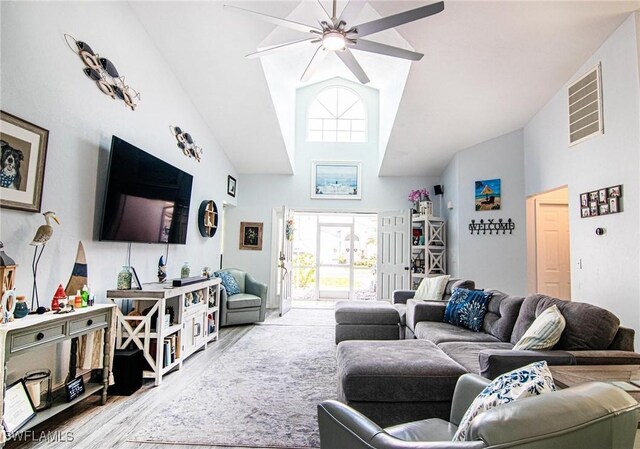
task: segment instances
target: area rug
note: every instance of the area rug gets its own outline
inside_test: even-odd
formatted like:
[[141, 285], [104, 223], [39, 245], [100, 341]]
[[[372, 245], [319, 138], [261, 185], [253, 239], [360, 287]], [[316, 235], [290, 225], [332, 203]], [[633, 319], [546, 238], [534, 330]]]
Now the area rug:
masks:
[[198, 380], [187, 388], [174, 400], [146, 420], [147, 424], [136, 432], [129, 441], [192, 445], [293, 448], [319, 448], [316, 406], [323, 400], [336, 397], [336, 371], [334, 334], [323, 326], [280, 326], [264, 325], [255, 327], [217, 358]]
[[326, 326], [335, 327], [335, 314], [334, 309], [320, 309], [294, 308], [287, 312], [284, 316], [280, 317], [278, 313], [268, 316], [264, 323], [260, 323], [260, 325], [283, 325]]

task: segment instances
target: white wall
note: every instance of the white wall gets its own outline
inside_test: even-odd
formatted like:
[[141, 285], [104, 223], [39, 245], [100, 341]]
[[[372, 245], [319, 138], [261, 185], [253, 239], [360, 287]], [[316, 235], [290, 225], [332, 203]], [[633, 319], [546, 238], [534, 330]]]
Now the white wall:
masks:
[[[407, 198], [410, 190], [425, 187], [433, 193], [433, 185], [438, 184], [438, 179], [423, 177], [378, 177], [378, 96], [376, 90], [342, 80], [331, 80], [299, 89], [297, 97], [296, 148], [294, 166], [294, 175], [241, 175], [238, 181], [238, 188], [241, 193], [237, 207], [228, 208], [226, 215], [224, 266], [245, 269], [260, 280], [269, 284], [271, 263], [276, 257], [271, 247], [271, 231], [272, 210], [286, 205], [295, 210], [332, 211], [375, 211], [406, 209], [411, 206]], [[369, 142], [361, 144], [334, 144], [305, 142], [306, 111], [310, 102], [322, 88], [337, 83], [344, 83], [357, 92], [366, 104], [369, 122]], [[311, 199], [311, 160], [353, 160], [362, 161], [362, 200], [333, 200]], [[240, 221], [264, 222], [263, 251], [238, 250]], [[275, 307], [273, 292], [275, 286], [270, 286], [270, 306]], [[438, 210], [437, 197], [434, 206]]]
[[[100, 223], [108, 155], [112, 134], [116, 135], [193, 175], [194, 179], [187, 245], [170, 245], [168, 276], [178, 277], [181, 264], [188, 260], [196, 273], [203, 265], [218, 266], [221, 238], [204, 239], [199, 234], [196, 221], [198, 206], [203, 199], [214, 199], [220, 207], [223, 200], [233, 200], [226, 193], [227, 175], [236, 173], [212, 134], [125, 2], [91, 3], [1, 2], [1, 74], [2, 110], [49, 129], [49, 141], [41, 211], [54, 210], [61, 220], [40, 261], [39, 284], [41, 304], [48, 305], [58, 284], [66, 285], [73, 265], [79, 239], [84, 243], [88, 261], [89, 282], [100, 302], [105, 301], [105, 290], [115, 288], [117, 275], [125, 261], [126, 243], [97, 242], [96, 233]], [[142, 99], [135, 113], [101, 93], [95, 84], [83, 74], [84, 63], [68, 49], [63, 36], [64, 32], [89, 43], [95, 51], [110, 59], [130, 84], [141, 92]], [[43, 215], [4, 209], [0, 212], [0, 239], [4, 242], [6, 252], [18, 262], [17, 291], [30, 297], [32, 278], [30, 266], [33, 248], [28, 245], [38, 226], [44, 223]], [[156, 281], [157, 260], [164, 251], [164, 245], [133, 244], [132, 262], [143, 282]], [[169, 130], [169, 125], [178, 125], [192, 134], [205, 153], [201, 163], [183, 156]]]
[[[526, 194], [530, 195], [567, 184], [569, 189], [572, 273], [572, 300], [588, 302], [607, 308], [617, 315], [624, 324], [640, 331], [640, 286], [638, 282], [640, 270], [639, 182], [640, 174], [640, 95], [638, 65], [638, 39], [635, 18], [632, 14], [536, 115], [524, 128], [524, 142], [526, 174]], [[600, 62], [602, 63], [603, 103], [605, 133], [568, 149], [567, 86]], [[579, 194], [584, 192], [623, 183], [624, 212], [608, 216], [581, 219], [579, 207]], [[594, 232], [596, 227], [606, 227], [606, 236], [598, 237]], [[582, 270], [577, 266], [582, 260]]]
[[[444, 208], [448, 222], [449, 270], [453, 276], [474, 280], [479, 288], [495, 288], [511, 294], [526, 294], [526, 237], [523, 150], [523, 132], [519, 130], [479, 144], [458, 152], [443, 174], [442, 181], [444, 188]], [[502, 201], [501, 209], [497, 211], [475, 211], [475, 181], [501, 178]], [[498, 235], [470, 234], [468, 227], [472, 219], [476, 220], [499, 219], [506, 221], [510, 217], [515, 223], [513, 234]], [[454, 208], [450, 211], [445, 208], [448, 201], [452, 201]]]

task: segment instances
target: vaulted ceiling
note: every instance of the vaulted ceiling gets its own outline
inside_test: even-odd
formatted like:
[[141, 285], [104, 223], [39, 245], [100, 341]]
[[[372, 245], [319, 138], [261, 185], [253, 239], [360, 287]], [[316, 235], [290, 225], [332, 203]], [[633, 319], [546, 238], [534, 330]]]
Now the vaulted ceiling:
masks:
[[[551, 1], [445, 1], [445, 12], [396, 28], [399, 35], [414, 49], [425, 54], [421, 61], [411, 63], [395, 118], [390, 125], [388, 143], [379, 150], [384, 154], [379, 173], [388, 176], [438, 176], [456, 151], [522, 127], [551, 97], [624, 20], [630, 12], [640, 8], [640, 1], [567, 2]], [[261, 61], [244, 59], [273, 33], [275, 26], [224, 10], [220, 1], [207, 2], [130, 2], [131, 7], [238, 171], [242, 173], [292, 173], [290, 124], [281, 126]], [[231, 3], [279, 17], [287, 17], [300, 6], [300, 1], [274, 1], [236, 2]], [[385, 16], [430, 3], [395, 1], [369, 1], [376, 14]], [[376, 88], [376, 65], [384, 65], [390, 58], [383, 56], [358, 57], [365, 71], [371, 71], [372, 85]], [[330, 71], [324, 70], [317, 76], [336, 76]]]

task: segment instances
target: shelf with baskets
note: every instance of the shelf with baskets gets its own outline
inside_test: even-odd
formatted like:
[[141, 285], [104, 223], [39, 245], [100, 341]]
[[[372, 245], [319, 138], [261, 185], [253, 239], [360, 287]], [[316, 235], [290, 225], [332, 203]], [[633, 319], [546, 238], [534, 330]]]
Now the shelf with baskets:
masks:
[[411, 284], [414, 289], [424, 277], [447, 274], [446, 257], [446, 221], [441, 218], [424, 215], [412, 215], [412, 222], [411, 273]]

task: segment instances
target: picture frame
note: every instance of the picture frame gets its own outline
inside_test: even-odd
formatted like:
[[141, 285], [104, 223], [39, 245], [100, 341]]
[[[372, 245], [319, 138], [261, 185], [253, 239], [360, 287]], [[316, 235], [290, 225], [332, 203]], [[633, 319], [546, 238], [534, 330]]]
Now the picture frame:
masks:
[[36, 416], [36, 410], [30, 397], [27, 391], [24, 379], [20, 379], [9, 386], [5, 390], [4, 401], [3, 428], [8, 436], [16, 432], [32, 419]]
[[623, 198], [622, 185], [616, 185], [579, 194], [580, 202], [580, 217], [585, 218], [616, 214], [623, 212]]
[[240, 222], [240, 235], [239, 250], [254, 250], [258, 251], [262, 250], [263, 236], [263, 223], [259, 222]]
[[40, 212], [44, 179], [47, 148], [49, 131], [6, 112], [0, 111], [0, 207], [31, 212]]
[[581, 202], [580, 200], [581, 206], [583, 208], [589, 207], [588, 206], [588, 194], [586, 193], [584, 193], [580, 195]]
[[362, 163], [359, 161], [312, 161], [311, 186], [311, 199], [347, 199], [360, 200], [362, 197]]
[[485, 180], [475, 181], [475, 211], [482, 211], [501, 210], [501, 179], [489, 179]]
[[235, 198], [236, 194], [236, 187], [237, 183], [236, 178], [230, 175], [228, 175], [227, 186], [227, 194]]

